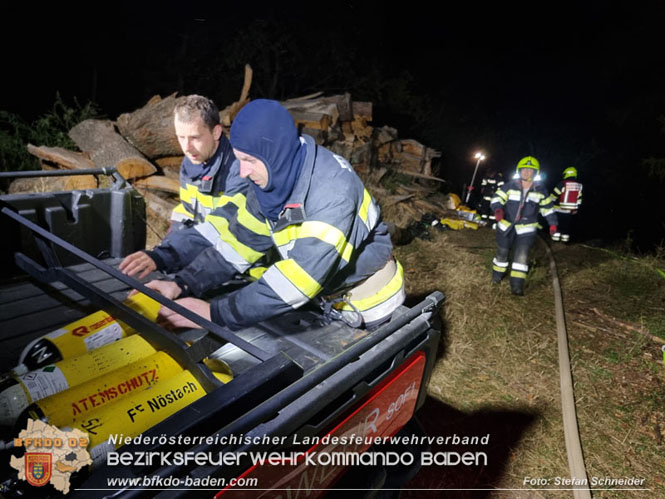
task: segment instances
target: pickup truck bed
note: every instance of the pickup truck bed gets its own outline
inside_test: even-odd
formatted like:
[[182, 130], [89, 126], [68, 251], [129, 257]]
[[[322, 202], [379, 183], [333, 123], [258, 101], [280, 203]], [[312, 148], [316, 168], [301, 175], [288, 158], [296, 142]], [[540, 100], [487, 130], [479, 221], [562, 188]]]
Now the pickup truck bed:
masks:
[[[316, 310], [304, 308], [220, 338], [212, 334], [203, 337], [194, 330], [184, 332], [182, 337], [199, 340], [185, 354], [163, 339], [174, 336], [155, 325], [144, 323], [145, 331], [138, 330], [150, 343], [154, 341], [174, 357], [196, 367], [203, 353], [215, 350], [235, 374], [231, 382], [208, 391], [207, 395], [145, 432], [143, 436], [216, 436], [217, 442], [184, 446], [171, 443], [128, 444], [119, 450], [135, 456], [147, 452], [195, 452], [234, 453], [313, 448], [297, 443], [308, 437], [354, 432], [372, 436], [390, 436], [400, 431], [424, 401], [427, 382], [435, 359], [440, 332], [432, 321], [444, 297], [435, 293], [413, 308], [400, 307], [392, 321], [372, 333], [336, 322], [325, 325]], [[4, 242], [3, 255], [13, 255], [18, 265], [0, 287], [0, 361], [7, 369], [15, 364], [21, 349], [31, 340], [102, 307], [113, 313], [130, 288], [126, 279], [108, 273], [124, 255], [143, 245], [133, 222], [125, 219], [136, 216], [136, 209], [124, 210], [123, 227], [133, 227], [131, 231], [111, 229], [114, 234], [130, 234], [130, 242], [111, 239], [109, 251], [94, 252], [106, 257], [99, 266], [98, 260], [87, 254], [83, 262], [62, 265], [47, 256], [39, 263], [20, 256], [40, 253], [27, 242], [26, 227], [18, 227], [5, 210], [0, 220], [15, 234], [21, 234], [9, 250]], [[253, 466], [246, 457], [231, 466], [137, 464], [126, 466], [101, 465], [72, 477], [71, 497], [154, 497], [158, 492], [148, 486], [109, 488], [109, 478], [176, 477], [219, 477], [227, 480], [239, 476], [260, 477], [261, 495], [277, 497], [307, 479], [314, 497], [333, 486], [349, 467], [330, 468], [325, 473], [305, 467], [288, 473], [278, 466]], [[49, 224], [43, 208], [54, 205], [53, 195], [46, 194], [27, 199], [5, 199], [12, 211], [28, 210], [35, 221], [53, 235], [61, 231], [61, 223]], [[159, 497], [214, 495], [210, 490], [182, 489], [159, 491]], [[0, 483], [8, 483], [17, 472], [7, 467], [8, 453], [0, 451]], [[82, 197], [94, 208], [108, 193], [88, 190]], [[280, 444], [255, 442], [251, 437], [284, 437]], [[131, 198], [119, 204], [135, 206], [135, 191], [122, 188], [123, 196]], [[247, 436], [246, 442], [219, 443], [222, 436]], [[76, 233], [76, 217], [69, 216], [65, 233]], [[235, 490], [233, 496], [257, 497], [257, 491]], [[135, 313], [128, 308], [120, 316], [126, 323]], [[38, 269], [28, 278], [26, 262]], [[13, 479], [13, 486], [31, 491], [30, 485], [18, 484]], [[54, 491], [44, 487], [39, 496], [46, 497]], [[87, 241], [78, 234], [74, 238], [84, 247]], [[59, 192], [59, 207], [68, 194]], [[40, 282], [35, 277], [49, 277], [50, 282]], [[361, 451], [370, 447], [364, 444], [353, 449]], [[105, 223], [112, 223], [107, 213]], [[58, 242], [48, 241], [51, 248]], [[36, 244], [43, 251], [44, 243]]]

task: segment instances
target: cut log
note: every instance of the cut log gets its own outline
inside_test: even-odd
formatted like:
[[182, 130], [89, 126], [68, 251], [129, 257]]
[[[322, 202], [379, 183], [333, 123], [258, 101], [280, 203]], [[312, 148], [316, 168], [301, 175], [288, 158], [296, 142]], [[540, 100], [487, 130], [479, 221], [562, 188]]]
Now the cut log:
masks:
[[397, 139], [398, 135], [397, 130], [393, 128], [387, 126], [383, 126], [383, 127], [375, 129], [375, 134], [373, 139], [376, 146], [380, 146], [391, 142]]
[[183, 160], [184, 156], [180, 155], [178, 156], [172, 156], [155, 159], [154, 161], [160, 168], [165, 169], [174, 169], [179, 170], [180, 167]]
[[179, 181], [180, 171], [180, 167], [184, 156], [169, 156], [171, 157], [160, 158], [155, 160], [155, 162], [161, 169], [164, 175], [165, 176]]
[[120, 133], [126, 140], [148, 158], [157, 158], [182, 154], [175, 132], [173, 120], [173, 112], [176, 104], [185, 97], [176, 97], [175, 93], [162, 99], [158, 95], [151, 98], [145, 106], [133, 112], [121, 114], [117, 119], [117, 126]]
[[399, 173], [419, 178], [436, 181], [438, 182], [445, 183], [446, 181], [437, 177], [410, 171], [406, 170], [400, 170]]
[[249, 93], [251, 86], [253, 74], [252, 67], [246, 63], [245, 68], [244, 81], [239, 100], [236, 102], [228, 106], [220, 112], [220, 120], [223, 126], [228, 128], [239, 111], [250, 101], [249, 97]]
[[146, 201], [146, 209], [153, 215], [160, 220], [167, 223], [170, 219], [172, 211], [177, 205], [177, 201], [164, 199], [156, 194], [145, 190], [142, 194]]
[[74, 127], [69, 131], [69, 135], [79, 148], [90, 155], [90, 157], [97, 167], [114, 166], [125, 179], [131, 179], [149, 176], [156, 172], [156, 167], [149, 162], [137, 149], [130, 144], [119, 134], [115, 130], [113, 122], [106, 120], [85, 120]]
[[353, 121], [351, 123], [351, 127], [354, 135], [358, 138], [366, 141], [370, 139], [372, 135], [373, 131], [373, 127], [367, 125], [367, 120], [360, 116], [355, 116]]
[[95, 189], [99, 187], [98, 179], [93, 175], [76, 175], [78, 176], [65, 177], [65, 190], [78, 190]]
[[297, 126], [301, 126], [312, 129], [321, 130], [327, 130], [331, 123], [331, 117], [326, 114], [318, 112], [314, 112], [302, 111], [298, 109], [289, 110], [289, 111]]
[[352, 104], [352, 111], [354, 119], [358, 118], [362, 118], [367, 121], [372, 121], [372, 113], [373, 107], [372, 102], [361, 102], [353, 101]]
[[36, 146], [32, 144], [28, 144], [27, 149], [29, 153], [37, 157], [48, 165], [66, 169], [86, 169], [95, 168], [95, 164], [90, 158], [88, 154], [69, 150], [59, 147]]
[[137, 188], [171, 193], [175, 194], [179, 194], [180, 185], [177, 180], [164, 176], [153, 175], [149, 177], [144, 178], [134, 181], [132, 185]]

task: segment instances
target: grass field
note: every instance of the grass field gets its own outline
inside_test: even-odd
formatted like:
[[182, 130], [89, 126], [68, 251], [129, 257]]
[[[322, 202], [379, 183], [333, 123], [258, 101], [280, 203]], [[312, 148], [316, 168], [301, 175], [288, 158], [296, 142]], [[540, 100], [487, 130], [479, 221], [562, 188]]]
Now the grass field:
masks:
[[[535, 489], [569, 488], [562, 480], [569, 475], [562, 420], [554, 300], [548, 257], [543, 242], [539, 240], [532, 251], [525, 297], [512, 296], [506, 279], [501, 285], [490, 284], [491, 262], [495, 250], [494, 231], [484, 227], [479, 230], [432, 232], [432, 241], [416, 240], [395, 250], [406, 271], [408, 295], [413, 302], [437, 288], [447, 294], [442, 316], [444, 327], [441, 353], [428, 387], [428, 402], [419, 416], [430, 435], [489, 435], [488, 445], [446, 446], [432, 450], [481, 451], [488, 453], [487, 466], [438, 466], [423, 470], [407, 488], [448, 489], [448, 494], [460, 497], [572, 497], [572, 492]], [[654, 257], [639, 259], [590, 246], [554, 243], [552, 247], [562, 285], [578, 420], [588, 478], [597, 482], [592, 497], [665, 497], [665, 369], [661, 347], [665, 339], [665, 279], [656, 269], [665, 269], [665, 259]], [[606, 486], [617, 479], [643, 480], [642, 485]], [[422, 497], [426, 492], [406, 491], [402, 497]], [[616, 490], [620, 488], [646, 488], [650, 491]]]

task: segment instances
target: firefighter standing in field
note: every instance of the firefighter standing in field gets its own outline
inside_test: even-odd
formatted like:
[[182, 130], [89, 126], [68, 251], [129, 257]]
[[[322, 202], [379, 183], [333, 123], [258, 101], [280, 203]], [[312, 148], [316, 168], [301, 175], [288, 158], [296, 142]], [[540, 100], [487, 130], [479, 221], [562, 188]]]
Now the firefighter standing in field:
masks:
[[481, 219], [486, 222], [490, 221], [495, 222], [493, 211], [490, 208], [491, 201], [495, 194], [496, 190], [504, 184], [503, 177], [501, 173], [489, 168], [481, 182], [481, 187], [480, 192], [481, 198], [478, 204], [478, 211], [481, 215]]
[[577, 170], [573, 167], [567, 167], [563, 173], [563, 179], [554, 189], [551, 195], [555, 210], [558, 216], [558, 230], [551, 238], [556, 241], [569, 242], [574, 218], [578, 211], [582, 203], [582, 184], [577, 181]]
[[524, 295], [524, 284], [529, 269], [528, 264], [529, 251], [537, 236], [539, 213], [545, 217], [550, 226], [550, 235], [556, 234], [558, 222], [551, 198], [542, 184], [538, 175], [540, 168], [538, 160], [530, 155], [518, 161], [515, 177], [497, 190], [491, 204], [497, 224], [496, 230], [497, 252], [493, 262], [493, 283], [499, 283], [505, 276], [508, 270], [510, 249], [514, 252], [510, 275], [510, 285], [512, 294]]

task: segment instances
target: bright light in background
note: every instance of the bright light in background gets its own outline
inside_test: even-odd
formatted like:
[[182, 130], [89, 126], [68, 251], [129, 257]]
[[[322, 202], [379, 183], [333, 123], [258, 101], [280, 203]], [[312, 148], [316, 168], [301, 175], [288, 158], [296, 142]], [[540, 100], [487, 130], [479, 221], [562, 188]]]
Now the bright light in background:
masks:
[[480, 162], [486, 159], [486, 156], [481, 152], [477, 152], [474, 156], [477, 160], [471, 182], [467, 189], [467, 193], [465, 201], [465, 203], [468, 203], [473, 186], [478, 168]]

